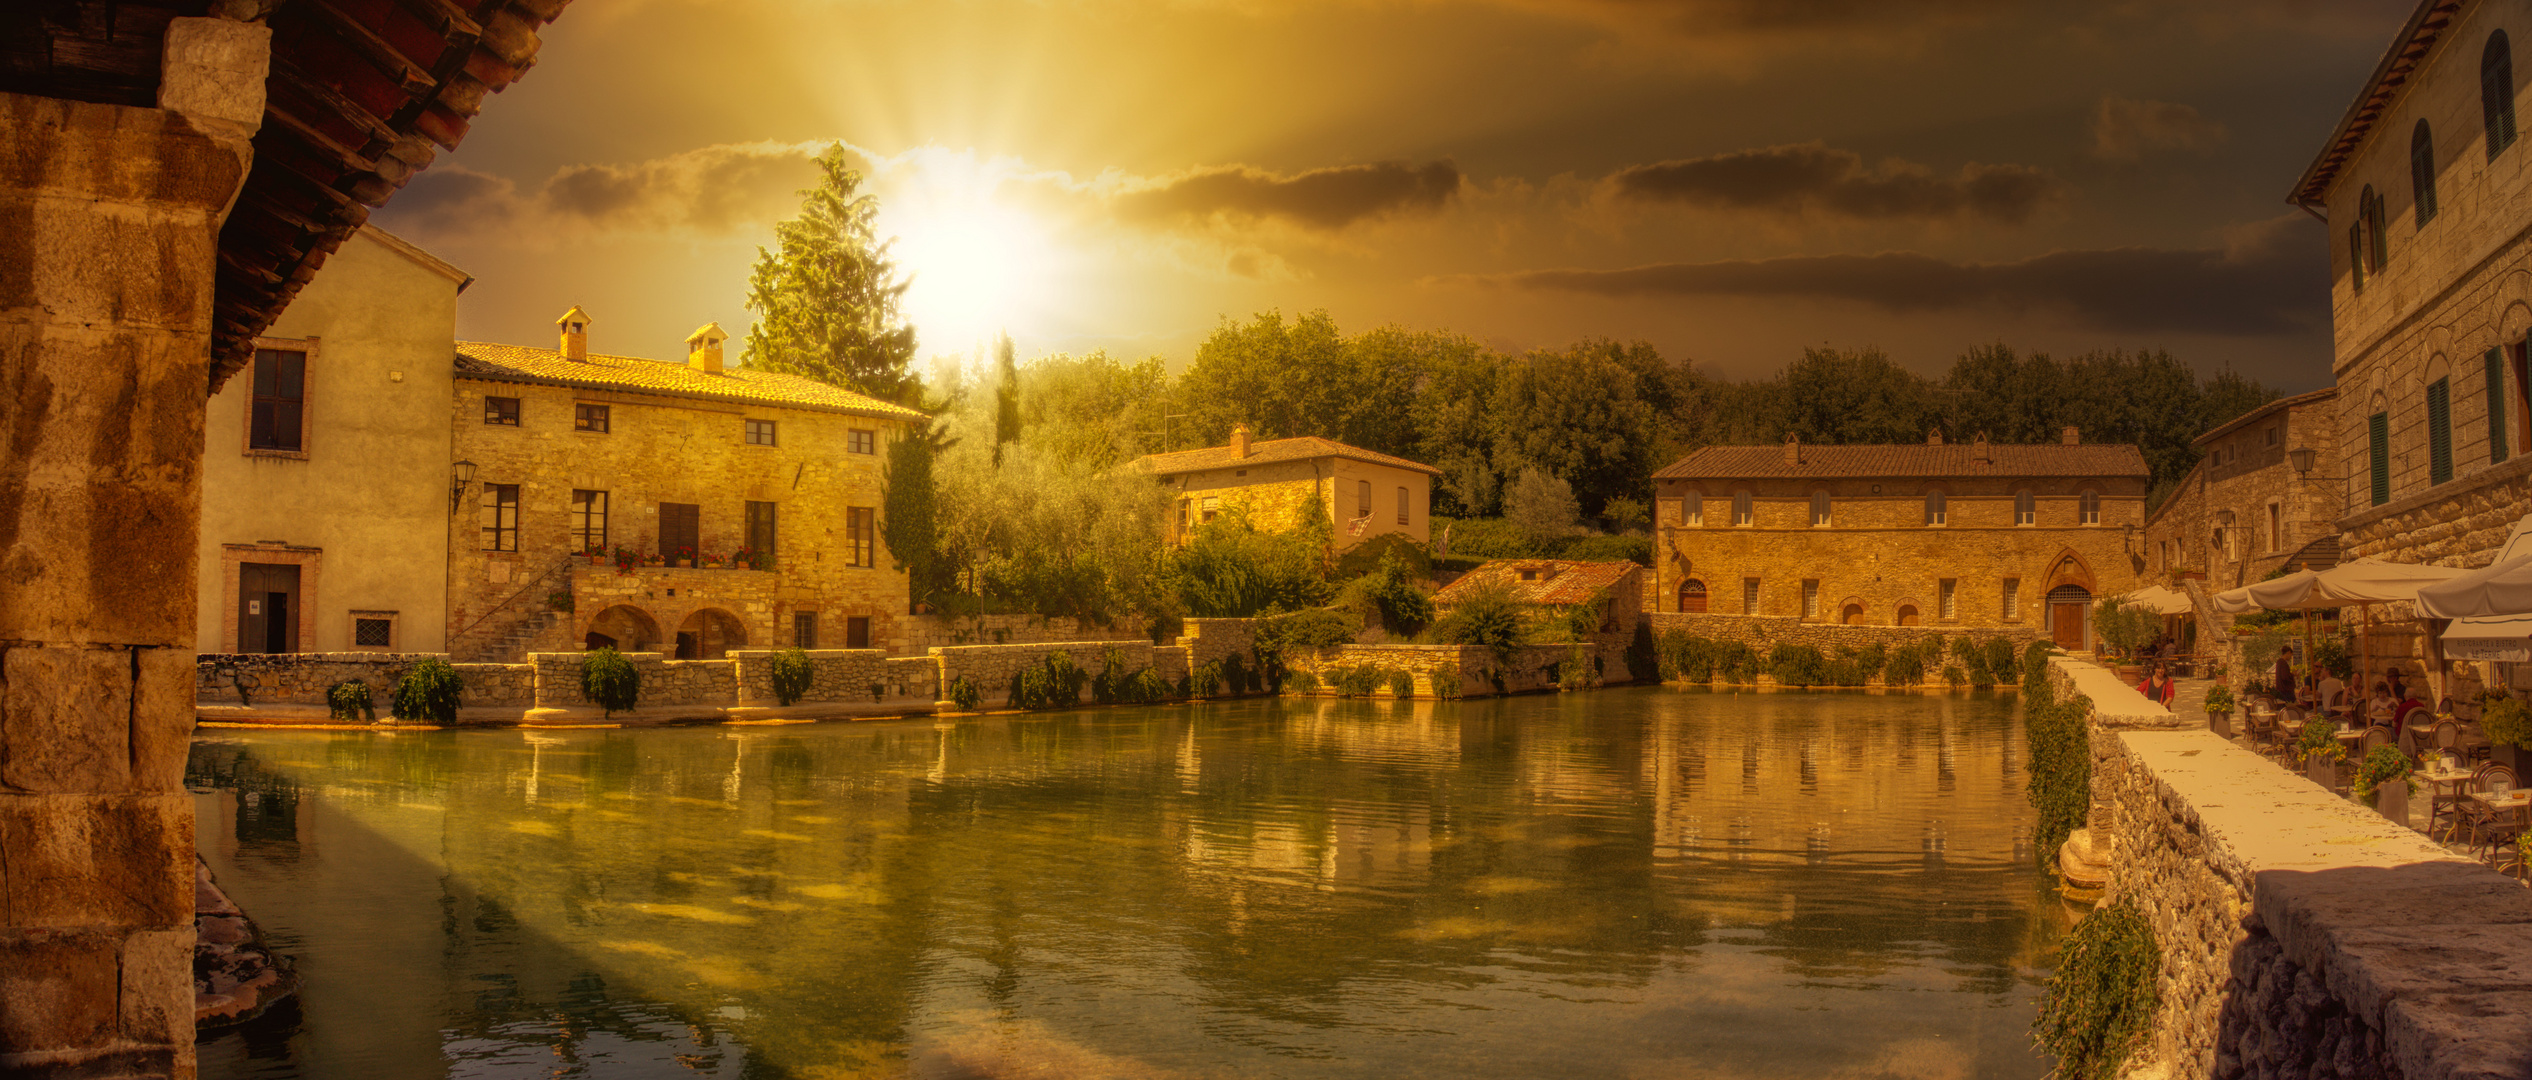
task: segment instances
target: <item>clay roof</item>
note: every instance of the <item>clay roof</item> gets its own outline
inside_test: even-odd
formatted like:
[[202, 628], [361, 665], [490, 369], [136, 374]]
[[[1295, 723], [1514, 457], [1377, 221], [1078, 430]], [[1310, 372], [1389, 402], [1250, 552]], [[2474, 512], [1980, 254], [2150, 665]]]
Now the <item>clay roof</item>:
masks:
[[[1474, 590], [1493, 584], [1507, 586], [1517, 602], [1548, 606], [1568, 606], [1585, 602], [1604, 589], [1614, 589], [1629, 573], [1643, 569], [1632, 561], [1602, 562], [1532, 559], [1487, 561], [1434, 594], [1433, 603], [1446, 608]], [[1522, 580], [1522, 571], [1533, 572], [1533, 580]]]
[[1656, 478], [1689, 479], [1901, 477], [1916, 478], [1969, 477], [2065, 477], [2150, 476], [2150, 471], [2137, 446], [2121, 444], [1985, 444], [1987, 461], [1979, 461], [1980, 446], [1973, 443], [1873, 445], [1802, 445], [1800, 463], [1786, 464], [1783, 445], [1706, 447], [1653, 474]]
[[1351, 459], [1440, 476], [1441, 471], [1431, 466], [1317, 437], [1301, 437], [1253, 442], [1245, 459], [1236, 455], [1232, 447], [1224, 446], [1150, 455], [1137, 459], [1136, 466], [1155, 475], [1166, 476], [1216, 469], [1330, 457]]
[[2319, 154], [2288, 194], [2287, 201], [2296, 204], [2318, 204], [2346, 161], [2351, 158], [2453, 20], [2462, 5], [2461, 0], [2422, 0], [2398, 33]]
[[2193, 439], [2193, 446], [2205, 447], [2249, 423], [2283, 410], [2317, 403], [2334, 399], [2338, 390], [2333, 386], [2269, 402], [2246, 412]]
[[722, 374], [709, 374], [680, 362], [592, 353], [585, 362], [566, 359], [557, 350], [491, 343], [457, 342], [455, 366], [457, 377], [637, 392], [720, 401], [752, 403], [916, 421], [926, 419], [925, 413], [799, 376], [739, 367], [727, 367]]

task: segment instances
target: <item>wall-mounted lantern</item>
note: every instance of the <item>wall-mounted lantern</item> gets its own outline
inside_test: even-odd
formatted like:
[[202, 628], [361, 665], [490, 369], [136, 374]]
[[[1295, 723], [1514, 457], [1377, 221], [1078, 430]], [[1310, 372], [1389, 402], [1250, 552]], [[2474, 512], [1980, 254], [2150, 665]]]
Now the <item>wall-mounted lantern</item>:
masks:
[[464, 496], [476, 473], [476, 465], [470, 461], [460, 460], [452, 465], [452, 485], [450, 490], [451, 512], [455, 513], [461, 504]]

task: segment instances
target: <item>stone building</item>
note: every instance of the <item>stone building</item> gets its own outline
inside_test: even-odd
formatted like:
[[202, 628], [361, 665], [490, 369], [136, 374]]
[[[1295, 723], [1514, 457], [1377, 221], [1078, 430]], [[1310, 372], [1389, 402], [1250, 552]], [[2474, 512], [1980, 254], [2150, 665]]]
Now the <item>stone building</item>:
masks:
[[2517, 111], [2524, 90], [2512, 57], [2511, 34], [2532, 32], [2532, 6], [2514, 2], [2422, 0], [2288, 199], [2328, 218], [2339, 439], [2329, 473], [2344, 484], [2338, 526], [2348, 555], [2458, 566], [2485, 565], [2532, 502], [2532, 403], [2526, 399], [2525, 340], [2532, 325], [2532, 146], [2521, 145]]
[[462, 658], [511, 660], [524, 653], [596, 646], [672, 650], [681, 658], [715, 658], [736, 647], [908, 648], [909, 583], [877, 535], [885, 447], [924, 414], [806, 378], [724, 365], [725, 333], [714, 323], [690, 335], [686, 363], [589, 352], [589, 316], [576, 307], [559, 319], [560, 349], [460, 341], [456, 350], [452, 449], [457, 486], [448, 531], [449, 645]]
[[2131, 590], [2142, 566], [2141, 530], [2150, 471], [2134, 445], [2081, 444], [2077, 430], [2068, 427], [2057, 444], [1943, 443], [1938, 433], [1921, 445], [1807, 446], [1791, 438], [1781, 447], [1725, 446], [1701, 449], [1656, 473], [1656, 604], [1664, 611], [1793, 617], [1816, 623], [2043, 630], [2069, 649], [2089, 648], [2092, 601]]
[[1546, 559], [1489, 560], [1437, 591], [1432, 599], [1437, 611], [1447, 611], [1477, 589], [1501, 587], [1540, 618], [1556, 618], [1597, 597], [1606, 599], [1598, 627], [1585, 638], [1596, 646], [1604, 680], [1619, 683], [1635, 678], [1652, 679], [1653, 672], [1633, 672], [1626, 666], [1639, 624], [1644, 623], [1645, 568], [1631, 561], [1595, 562]]
[[2220, 591], [2263, 580], [2283, 565], [2325, 568], [2337, 563], [2342, 490], [2336, 448], [2339, 421], [2335, 389], [2326, 388], [2264, 404], [2201, 435], [2193, 442], [2203, 456], [2145, 522], [2147, 572], [2168, 577], [2203, 573], [2209, 589]]
[[1150, 455], [1137, 459], [1136, 466], [1167, 484], [1177, 494], [1167, 532], [1169, 544], [1184, 544], [1195, 527], [1235, 508], [1244, 510], [1259, 529], [1283, 532], [1304, 526], [1313, 507], [1334, 525], [1334, 546], [1343, 550], [1384, 534], [1400, 533], [1421, 544], [1430, 540], [1430, 481], [1441, 473], [1431, 466], [1317, 437], [1301, 437], [1252, 443], [1247, 425], [1239, 425], [1226, 446]]
[[454, 336], [456, 298], [471, 278], [455, 268], [372, 225], [355, 233], [256, 344], [252, 366], [213, 395], [204, 427], [203, 508], [197, 558], [197, 650], [204, 653], [385, 651], [438, 652], [445, 641], [447, 480], [438, 465], [449, 460], [450, 433], [440, 410], [452, 391], [449, 345]]

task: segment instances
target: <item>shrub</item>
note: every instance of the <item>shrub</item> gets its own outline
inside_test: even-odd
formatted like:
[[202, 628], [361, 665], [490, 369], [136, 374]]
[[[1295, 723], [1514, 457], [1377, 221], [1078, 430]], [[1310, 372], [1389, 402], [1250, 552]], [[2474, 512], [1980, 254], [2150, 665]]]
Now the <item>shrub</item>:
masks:
[[429, 657], [416, 664], [400, 678], [390, 701], [391, 715], [402, 722], [454, 723], [463, 687], [461, 678], [445, 660], [438, 657]]
[[2024, 692], [2028, 694], [2043, 692], [2047, 686], [2048, 658], [2057, 650], [2052, 642], [2043, 639], [2032, 641], [2023, 649], [2020, 666]]
[[2297, 761], [2308, 764], [2317, 758], [2325, 757], [2332, 761], [2344, 760], [2346, 754], [2337, 737], [2338, 727], [2336, 722], [2325, 716], [2316, 715], [2306, 722], [2297, 737], [2294, 749]]
[[965, 675], [960, 675], [953, 679], [947, 691], [948, 699], [955, 703], [960, 711], [972, 712], [976, 710], [981, 700], [981, 691], [975, 682]]
[[2110, 1080], [2141, 1045], [2159, 1009], [2160, 952], [2147, 918], [2124, 900], [2099, 907], [2079, 920], [2062, 943], [2057, 970], [2045, 981], [2032, 1029], [2035, 1040], [2059, 1059], [2056, 1075], [2071, 1080]]
[[1168, 701], [1173, 695], [1173, 688], [1168, 679], [1154, 668], [1146, 666], [1129, 679], [1122, 695], [1129, 702], [1140, 704], [1150, 704]]
[[584, 699], [601, 707], [605, 715], [611, 716], [614, 711], [628, 711], [636, 707], [639, 694], [639, 673], [632, 663], [610, 646], [583, 653], [581, 665], [581, 688]]
[[1896, 687], [1914, 687], [1922, 683], [1927, 672], [1930, 660], [1939, 659], [1927, 641], [1920, 641], [1899, 646], [1888, 651], [1882, 672], [1885, 685]]
[[1449, 610], [1441, 614], [1426, 636], [1432, 643], [1481, 646], [1489, 649], [1500, 663], [1507, 663], [1523, 635], [1521, 607], [1506, 584], [1498, 583], [1484, 584], [1468, 592]]
[[1412, 673], [1404, 669], [1392, 669], [1387, 674], [1388, 685], [1392, 696], [1401, 699], [1412, 698], [1414, 694], [1414, 681]]
[[1729, 684], [1737, 685], [1752, 681], [1761, 669], [1760, 657], [1754, 648], [1744, 641], [1717, 641], [1713, 645], [1716, 669]]
[[1706, 683], [1713, 680], [1715, 652], [1710, 640], [1674, 628], [1661, 634], [1656, 643], [1659, 677], [1665, 681], [1683, 681], [1693, 683]]
[[1090, 681], [1093, 702], [1100, 705], [1115, 704], [1123, 701], [1127, 681], [1134, 676], [1124, 670], [1124, 658], [1118, 650], [1111, 648], [1104, 651], [1099, 672]]
[[348, 679], [336, 683], [327, 690], [330, 718], [337, 720], [374, 722], [376, 718], [370, 687], [362, 681]]
[[1859, 657], [1843, 656], [1827, 663], [1824, 672], [1826, 684], [1841, 687], [1859, 687], [1865, 685], [1869, 673]]
[[1445, 699], [1455, 699], [1460, 696], [1462, 684], [1462, 673], [1456, 664], [1443, 664], [1438, 666], [1430, 673], [1430, 681], [1436, 696]]
[[1941, 675], [1948, 686], [1956, 691], [1967, 685], [1969, 680], [1966, 672], [1958, 665], [1946, 665], [1942, 670]]
[[1224, 664], [1236, 660], [1236, 654], [1223, 661], [1210, 661], [1197, 667], [1190, 675], [1189, 691], [1192, 697], [1211, 698], [1220, 694], [1224, 678]]
[[1022, 669], [1013, 681], [1010, 704], [1020, 709], [1071, 708], [1079, 705], [1081, 690], [1088, 677], [1071, 659], [1067, 652], [1057, 651], [1045, 655], [1039, 663]]
[[1292, 671], [1280, 683], [1282, 692], [1296, 694], [1313, 694], [1320, 688], [1320, 681], [1315, 673], [1308, 671]]
[[1162, 575], [1188, 615], [1199, 617], [1251, 617], [1270, 610], [1304, 608], [1325, 602], [1331, 592], [1321, 568], [1321, 545], [1327, 538], [1307, 528], [1283, 533], [1260, 531], [1236, 507], [1197, 528], [1188, 544], [1167, 556]]
[[1976, 641], [1965, 635], [1952, 641], [1950, 647], [1951, 654], [1963, 670], [1969, 683], [1982, 688], [1994, 686], [1996, 679], [1987, 666], [1987, 655]]
[[2394, 780], [2403, 781], [2409, 792], [2415, 793], [2417, 783], [2409, 778], [2413, 767], [2406, 756], [2393, 746], [2377, 746], [2359, 763], [2352, 786], [2355, 797], [2360, 801], [2371, 802], [2379, 785]]
[[804, 698], [813, 681], [813, 664], [804, 650], [796, 647], [778, 651], [773, 655], [771, 670], [771, 687], [779, 705], [790, 706]]
[[1993, 680], [1993, 685], [2009, 685], [2019, 682], [2020, 676], [2015, 650], [2009, 640], [2001, 637], [1993, 637], [1986, 640], [1982, 645], [1986, 666]]
[[2209, 688], [2203, 703], [2204, 710], [2210, 714], [2229, 714], [2236, 709], [2236, 700], [2229, 685], [2218, 684]]
[[2090, 750], [2085, 726], [2090, 702], [2081, 696], [2059, 702], [2048, 684], [2044, 682], [2024, 697], [2026, 742], [2029, 764], [2026, 791], [2039, 816], [2035, 827], [2036, 855], [2040, 866], [2050, 865], [2072, 830], [2082, 825], [2090, 807]]
[[1417, 584], [1429, 575], [1414, 564], [1423, 562], [1420, 556], [1409, 556], [1410, 546], [1392, 544], [1372, 572], [1348, 584], [1338, 596], [1338, 605], [1356, 613], [1366, 625], [1377, 624], [1394, 635], [1412, 635], [1421, 631], [1434, 620], [1431, 599]]
[[1779, 685], [1804, 687], [1821, 685], [1829, 681], [1826, 658], [1816, 647], [1779, 642], [1770, 652], [1767, 663], [1768, 671]]
[[2482, 710], [2482, 730], [2493, 743], [2513, 745], [2519, 748], [2532, 749], [2532, 709], [2510, 695], [2500, 693], [2493, 696]]
[[1377, 666], [1367, 663], [1358, 665], [1339, 665], [1329, 669], [1330, 681], [1340, 697], [1367, 697], [1378, 691], [1384, 680], [1383, 674]]
[[1252, 691], [1255, 686], [1254, 678], [1238, 653], [1232, 653], [1224, 657], [1218, 664], [1218, 671], [1223, 684], [1231, 694], [1236, 695]]
[[1581, 645], [1577, 644], [1564, 659], [1555, 665], [1554, 678], [1560, 689], [1569, 690], [1592, 688], [1601, 684], [1601, 678], [1597, 657], [1587, 657]]

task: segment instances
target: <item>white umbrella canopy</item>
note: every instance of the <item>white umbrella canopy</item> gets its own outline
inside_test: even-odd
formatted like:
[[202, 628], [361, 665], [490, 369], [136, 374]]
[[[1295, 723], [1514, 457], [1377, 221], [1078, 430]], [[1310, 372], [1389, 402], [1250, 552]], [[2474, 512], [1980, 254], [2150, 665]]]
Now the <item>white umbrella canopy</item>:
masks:
[[2248, 586], [2241, 590], [2255, 607], [2270, 610], [2310, 609], [2417, 600], [2420, 588], [2452, 580], [2469, 572], [2454, 568], [2396, 563], [2367, 558], [2344, 562], [2323, 572], [2304, 571]]
[[2416, 598], [2420, 612], [2428, 617], [2454, 619], [2464, 617], [2532, 613], [2532, 554], [2503, 561], [2418, 590]]
[[2166, 615], [2188, 613], [2192, 608], [2192, 603], [2186, 595], [2162, 586], [2151, 586], [2114, 598], [2124, 604], [2140, 606], [2157, 614]]

